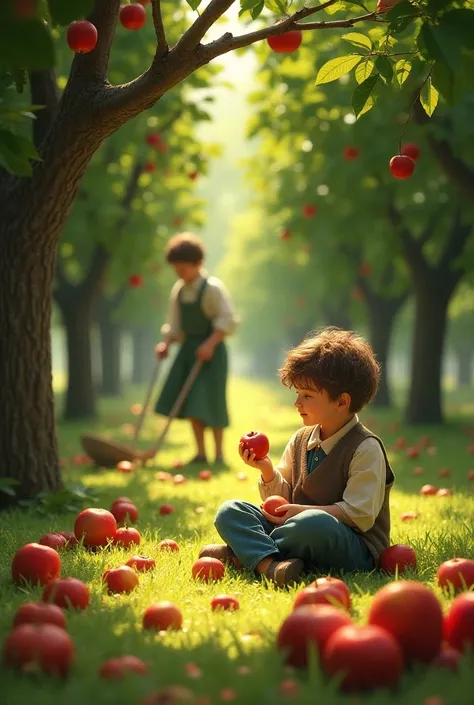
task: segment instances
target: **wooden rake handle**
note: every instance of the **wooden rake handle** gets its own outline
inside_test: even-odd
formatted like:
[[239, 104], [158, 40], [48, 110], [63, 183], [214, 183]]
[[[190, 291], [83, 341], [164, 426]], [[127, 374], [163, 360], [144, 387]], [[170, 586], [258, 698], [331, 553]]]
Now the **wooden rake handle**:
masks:
[[171, 410], [165, 426], [155, 444], [149, 452], [150, 457], [154, 457], [160, 450], [163, 444], [172, 422], [179, 413], [204, 363], [198, 359], [194, 364]]
[[158, 360], [154, 367], [150, 381], [148, 386], [144, 403], [136, 424], [133, 439], [133, 450], [136, 450], [136, 448], [145, 417], [147, 413], [151, 398], [158, 379], [162, 361]]

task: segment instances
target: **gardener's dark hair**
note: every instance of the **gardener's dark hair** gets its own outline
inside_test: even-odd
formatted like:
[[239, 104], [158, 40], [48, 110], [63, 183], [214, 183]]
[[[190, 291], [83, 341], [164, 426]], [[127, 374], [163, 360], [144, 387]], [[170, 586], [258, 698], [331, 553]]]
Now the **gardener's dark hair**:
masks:
[[181, 262], [196, 264], [203, 260], [205, 255], [205, 247], [203, 241], [196, 234], [189, 232], [184, 232], [178, 234], [171, 238], [167, 244], [165, 253], [167, 262], [171, 264]]
[[337, 400], [344, 392], [351, 396], [350, 412], [356, 413], [366, 406], [374, 397], [378, 388], [380, 373], [380, 366], [369, 343], [361, 336], [353, 332], [334, 327], [320, 329], [304, 339], [301, 343], [289, 352], [283, 366], [279, 371], [281, 381], [285, 386], [290, 388], [294, 386], [312, 388], [326, 391], [332, 400]]

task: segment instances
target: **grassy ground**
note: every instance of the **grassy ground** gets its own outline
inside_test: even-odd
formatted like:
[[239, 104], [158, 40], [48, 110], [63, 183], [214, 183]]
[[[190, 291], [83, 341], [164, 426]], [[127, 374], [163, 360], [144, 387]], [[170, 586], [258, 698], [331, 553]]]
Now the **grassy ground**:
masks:
[[[127, 552], [117, 549], [91, 554], [79, 549], [62, 555], [62, 576], [77, 576], [89, 584], [93, 600], [85, 613], [68, 614], [68, 629], [77, 647], [77, 661], [68, 681], [18, 676], [0, 667], [1, 701], [4, 705], [96, 704], [135, 705], [152, 689], [178, 683], [209, 697], [212, 705], [235, 698], [233, 702], [270, 704], [289, 698], [279, 690], [284, 679], [296, 679], [300, 685], [299, 693], [289, 699], [297, 705], [319, 702], [329, 705], [349, 702], [423, 704], [428, 696], [440, 696], [447, 705], [467, 705], [472, 702], [474, 661], [467, 658], [456, 676], [444, 671], [420, 670], [407, 674], [398, 693], [379, 692], [354, 698], [336, 694], [315, 668], [308, 674], [286, 672], [274, 648], [276, 630], [291, 608], [295, 590], [279, 591], [253, 577], [230, 571], [219, 585], [202, 585], [191, 580], [191, 567], [201, 544], [218, 539], [212, 525], [215, 512], [222, 500], [235, 497], [257, 502], [256, 472], [242, 464], [235, 449], [241, 433], [257, 426], [268, 433], [272, 443], [272, 456], [276, 460], [299, 422], [291, 406], [292, 396], [288, 391], [238, 380], [231, 385], [233, 424], [225, 440], [230, 469], [215, 471], [210, 483], [197, 480], [197, 470], [185, 471], [190, 481], [178, 486], [155, 479], [157, 469], [170, 470], [174, 459], [186, 461], [194, 452], [186, 423], [176, 421], [157, 466], [127, 475], [68, 464], [65, 473], [68, 481], [81, 481], [101, 492], [98, 505], [107, 508], [118, 495], [129, 495], [139, 507], [142, 544], [137, 552], [157, 559], [157, 570], [140, 578], [140, 586], [131, 596], [109, 597], [100, 585], [103, 569], [125, 563]], [[439, 562], [454, 556], [474, 557], [474, 496], [466, 476], [474, 464], [474, 457], [467, 454], [468, 436], [464, 427], [472, 424], [474, 410], [467, 394], [463, 400], [452, 395], [448, 403], [457, 416], [444, 428], [395, 429], [400, 414], [369, 411], [362, 418], [392, 448], [396, 438], [404, 434], [409, 445], [428, 433], [437, 452], [431, 455], [424, 451], [418, 460], [408, 460], [402, 450], [389, 453], [397, 479], [392, 501], [393, 541], [411, 544], [418, 553], [419, 569], [417, 578], [436, 589], [433, 580]], [[0, 563], [0, 637], [7, 634], [15, 608], [26, 601], [39, 598], [40, 590], [19, 590], [10, 585], [10, 561], [13, 554], [25, 542], [36, 541], [46, 531], [73, 529], [75, 514], [66, 512], [43, 516], [32, 510], [0, 515], [1, 558]], [[185, 622], [183, 631], [154, 636], [141, 630], [141, 616], [146, 606], [155, 600], [172, 600], [182, 608]], [[141, 390], [134, 389], [123, 401], [102, 403], [102, 420], [95, 429], [125, 441], [130, 430], [123, 426], [135, 420], [128, 407], [140, 399]], [[151, 665], [148, 677], [130, 677], [121, 682], [101, 681], [96, 672], [104, 659], [129, 652], [141, 657]], [[346, 576], [353, 594], [353, 619], [363, 622], [373, 593], [390, 579], [380, 574]], [[61, 455], [69, 459], [80, 451], [79, 436], [82, 428], [77, 425], [59, 425]], [[211, 612], [210, 601], [217, 592], [238, 595], [241, 611], [221, 614]], [[428, 482], [456, 490], [451, 498], [419, 497], [419, 486]], [[162, 538], [174, 538], [180, 543], [180, 553], [163, 554], [155, 546]], [[419, 520], [402, 523], [399, 515], [407, 510], [420, 512]], [[177, 512], [161, 518], [158, 507], [171, 501]], [[150, 441], [157, 431], [156, 419], [150, 419], [144, 436]], [[199, 665], [201, 676], [193, 679], [188, 673], [190, 663]], [[451, 467], [452, 477], [441, 480], [437, 474], [442, 467]], [[412, 469], [422, 465], [423, 476], [413, 476]], [[248, 481], [238, 481], [237, 472], [246, 471]]]

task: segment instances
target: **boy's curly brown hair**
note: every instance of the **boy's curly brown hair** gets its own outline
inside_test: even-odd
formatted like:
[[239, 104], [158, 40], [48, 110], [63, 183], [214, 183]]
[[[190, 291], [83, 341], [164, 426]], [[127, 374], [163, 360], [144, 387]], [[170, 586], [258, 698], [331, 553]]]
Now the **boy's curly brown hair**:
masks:
[[335, 327], [326, 327], [307, 337], [296, 347], [289, 352], [283, 366], [279, 371], [281, 381], [286, 387], [301, 386], [326, 391], [332, 400], [338, 399], [345, 392], [351, 397], [350, 412], [356, 413], [366, 406], [373, 398], [377, 392], [380, 375], [380, 366], [369, 343], [361, 336], [352, 331], [348, 331]]
[[198, 236], [191, 232], [184, 232], [176, 235], [168, 241], [165, 252], [167, 262], [171, 264], [181, 262], [196, 264], [203, 260], [205, 255], [205, 247], [203, 241]]

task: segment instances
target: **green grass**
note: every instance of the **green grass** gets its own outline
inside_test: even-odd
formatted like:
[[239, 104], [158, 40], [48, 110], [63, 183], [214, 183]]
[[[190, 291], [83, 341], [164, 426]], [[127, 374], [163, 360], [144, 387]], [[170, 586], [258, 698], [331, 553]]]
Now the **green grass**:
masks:
[[[257, 426], [268, 433], [272, 443], [272, 457], [276, 460], [299, 421], [291, 406], [293, 396], [286, 390], [244, 381], [232, 382], [230, 393], [233, 424], [226, 437], [227, 456], [231, 466], [229, 470], [216, 470], [210, 482], [197, 480], [197, 470], [185, 471], [190, 481], [178, 487], [155, 479], [157, 469], [169, 470], [175, 458], [185, 461], [195, 452], [186, 422], [175, 422], [156, 467], [137, 471], [132, 475], [67, 465], [66, 480], [83, 482], [101, 492], [98, 505], [108, 508], [115, 497], [126, 494], [139, 506], [142, 543], [136, 552], [153, 556], [157, 561], [156, 571], [140, 577], [140, 587], [128, 597], [108, 597], [100, 581], [104, 568], [124, 564], [128, 553], [117, 549], [91, 554], [81, 549], [62, 554], [62, 575], [79, 577], [89, 585], [93, 601], [85, 612], [68, 614], [68, 628], [77, 649], [77, 660], [70, 676], [64, 683], [45, 677], [20, 676], [0, 667], [2, 705], [64, 705], [136, 705], [151, 690], [170, 684], [184, 684], [198, 694], [209, 695], [212, 705], [222, 702], [220, 690], [234, 687], [237, 703], [271, 704], [288, 698], [278, 690], [282, 679], [295, 678], [302, 684], [298, 695], [290, 699], [294, 704], [365, 702], [379, 705], [403, 701], [404, 705], [421, 705], [428, 696], [440, 695], [447, 704], [462, 705], [472, 703], [474, 660], [466, 658], [458, 675], [424, 668], [407, 674], [398, 693], [377, 692], [353, 698], [337, 694], [332, 686], [325, 683], [317, 668], [294, 674], [287, 673], [274, 647], [276, 630], [291, 608], [295, 590], [277, 590], [249, 575], [228, 571], [224, 581], [213, 586], [192, 581], [191, 566], [202, 543], [218, 540], [212, 524], [215, 511], [223, 500], [237, 497], [258, 503], [257, 472], [242, 465], [235, 449], [241, 433]], [[432, 587], [447, 606], [450, 600], [440, 594], [433, 581], [438, 564], [454, 555], [474, 557], [474, 498], [466, 474], [474, 465], [474, 458], [467, 453], [468, 437], [464, 428], [472, 422], [473, 408], [466, 394], [459, 404], [451, 393], [448, 407], [458, 415], [444, 428], [392, 429], [400, 414], [369, 411], [362, 417], [390, 448], [398, 435], [406, 435], [409, 444], [429, 433], [438, 452], [436, 456], [424, 452], [419, 460], [408, 460], [402, 452], [389, 452], [397, 480], [392, 496], [393, 542], [410, 543], [417, 551], [419, 566], [417, 578]], [[15, 590], [10, 579], [11, 556], [24, 543], [37, 540], [46, 531], [73, 529], [74, 513], [41, 516], [32, 510], [0, 515], [1, 558], [0, 563], [0, 638], [7, 634], [14, 611], [23, 602], [40, 598], [41, 589]], [[157, 600], [172, 600], [181, 607], [185, 621], [183, 631], [156, 635], [142, 632], [141, 617], [146, 605]], [[104, 659], [129, 652], [141, 657], [151, 666], [148, 677], [130, 677], [121, 682], [101, 681], [96, 672]], [[135, 421], [128, 408], [141, 397], [142, 390], [134, 389], [125, 400], [102, 402], [101, 422], [93, 430], [111, 434], [119, 440], [127, 440], [122, 425]], [[371, 575], [357, 574], [345, 577], [353, 593], [353, 619], [363, 623], [374, 592], [390, 579], [378, 573]], [[59, 425], [61, 455], [68, 458], [81, 451], [79, 441], [81, 425]], [[241, 609], [234, 613], [212, 613], [209, 600], [217, 593], [231, 593], [239, 597]], [[417, 495], [421, 484], [428, 483], [452, 487], [456, 493], [450, 498], [424, 498]], [[163, 538], [175, 538], [182, 548], [178, 554], [159, 553], [155, 545]], [[145, 441], [152, 441], [160, 424], [151, 417], [145, 429]], [[176, 513], [161, 518], [157, 508], [167, 501], [175, 505]], [[199, 664], [203, 677], [191, 679], [184, 668], [189, 663]], [[413, 510], [421, 514], [417, 521], [401, 523], [400, 513]], [[453, 477], [441, 480], [437, 476], [440, 467], [451, 467]], [[424, 467], [422, 478], [411, 475], [415, 464]], [[236, 475], [243, 470], [248, 474], [248, 482], [238, 481]], [[249, 666], [250, 673], [239, 673], [239, 666]]]

